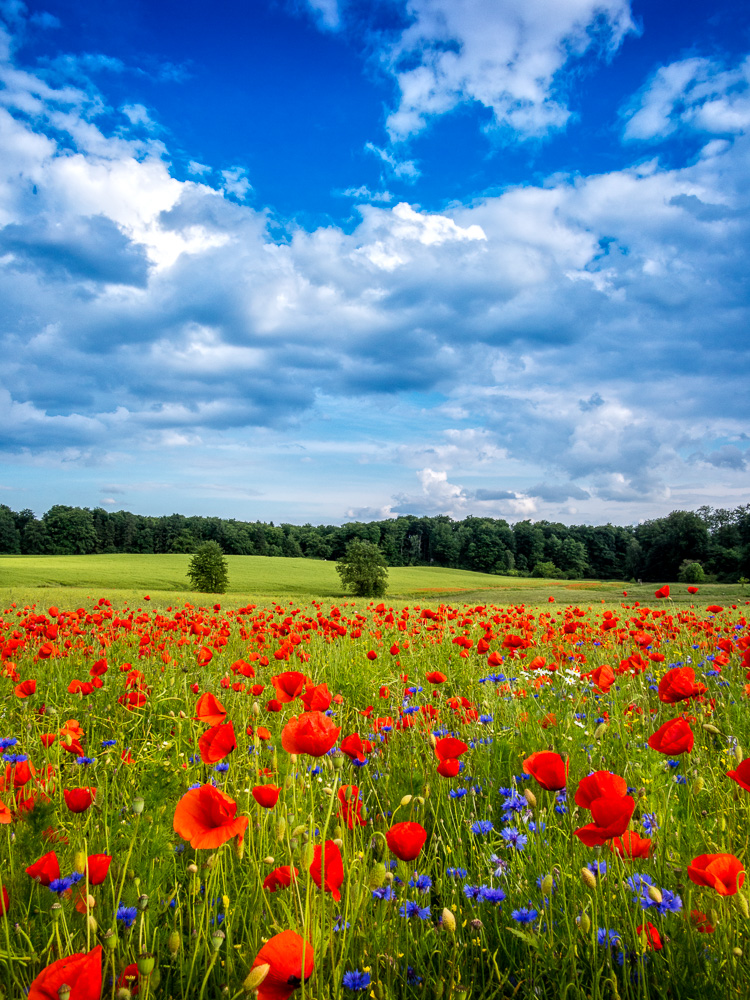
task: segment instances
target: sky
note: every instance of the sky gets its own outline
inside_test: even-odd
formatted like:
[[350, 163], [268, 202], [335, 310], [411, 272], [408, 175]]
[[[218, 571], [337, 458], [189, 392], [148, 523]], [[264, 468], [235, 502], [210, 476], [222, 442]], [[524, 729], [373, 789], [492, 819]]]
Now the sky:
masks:
[[41, 514], [54, 504], [280, 522], [330, 524], [411, 514], [628, 524], [703, 505], [733, 508], [750, 500], [750, 7], [742, 0], [333, 0], [27, 0], [0, 0], [0, 503]]

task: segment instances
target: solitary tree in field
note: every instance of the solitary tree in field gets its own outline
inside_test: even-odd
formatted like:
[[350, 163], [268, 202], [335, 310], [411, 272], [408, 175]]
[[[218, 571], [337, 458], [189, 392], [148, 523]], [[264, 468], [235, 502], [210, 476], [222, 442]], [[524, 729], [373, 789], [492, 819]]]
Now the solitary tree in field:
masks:
[[388, 578], [386, 561], [381, 551], [374, 543], [360, 539], [353, 539], [347, 546], [346, 551], [336, 565], [344, 587], [350, 589], [354, 595], [366, 597], [382, 596], [386, 594]]
[[228, 572], [226, 560], [219, 544], [213, 540], [201, 544], [191, 559], [187, 575], [194, 589], [209, 593], [225, 593], [228, 585]]

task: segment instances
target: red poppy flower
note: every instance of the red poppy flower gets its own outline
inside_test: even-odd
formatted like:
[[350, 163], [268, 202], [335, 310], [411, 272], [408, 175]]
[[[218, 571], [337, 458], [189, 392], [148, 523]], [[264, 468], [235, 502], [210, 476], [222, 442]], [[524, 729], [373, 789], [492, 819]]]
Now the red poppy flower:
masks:
[[280, 712], [283, 707], [282, 703], [276, 699], [270, 699], [267, 704], [267, 710], [273, 712]]
[[211, 726], [219, 725], [224, 723], [227, 714], [226, 710], [219, 700], [211, 693], [206, 692], [200, 697], [196, 705], [196, 714], [194, 718]]
[[745, 878], [745, 873], [742, 863], [733, 854], [703, 854], [695, 858], [687, 867], [688, 878], [696, 884], [713, 888], [722, 896], [734, 895], [743, 885]]
[[663, 946], [658, 929], [648, 921], [645, 925], [638, 925], [636, 929], [638, 935], [645, 937], [646, 948], [653, 950], [661, 950]]
[[118, 977], [115, 984], [118, 989], [124, 988], [128, 990], [131, 996], [138, 996], [139, 988], [139, 971], [136, 963], [131, 963], [125, 967]]
[[690, 914], [691, 921], [698, 931], [700, 933], [715, 933], [715, 927], [711, 924], [707, 915], [697, 910], [692, 910]]
[[53, 880], [60, 878], [60, 868], [58, 859], [55, 851], [53, 850], [44, 855], [31, 865], [25, 869], [26, 874], [43, 886], [48, 887]]
[[706, 691], [705, 685], [701, 684], [695, 685], [695, 672], [693, 668], [687, 667], [677, 667], [668, 671], [660, 681], [658, 691], [659, 700], [668, 704], [673, 704], [686, 699], [700, 695]]
[[190, 843], [193, 848], [215, 848], [236, 836], [243, 836], [248, 824], [248, 817], [236, 816], [237, 805], [235, 801], [212, 785], [205, 785], [189, 791], [177, 802], [173, 823], [175, 832]]
[[692, 595], [697, 594], [699, 590], [699, 588], [695, 586], [688, 586], [687, 589], [688, 593]]
[[88, 880], [90, 885], [95, 886], [103, 883], [108, 873], [112, 860], [112, 856], [105, 854], [96, 854], [87, 857]]
[[252, 968], [265, 965], [269, 966], [268, 974], [257, 989], [257, 1000], [287, 1000], [296, 989], [311, 977], [314, 967], [314, 953], [312, 945], [294, 931], [286, 930], [272, 937], [260, 950], [253, 963]]
[[670, 589], [669, 585], [664, 585], [655, 592], [655, 597], [659, 599], [668, 598], [670, 593]]
[[9, 907], [9, 896], [6, 885], [2, 885], [2, 892], [0, 895], [0, 916], [7, 914]]
[[582, 808], [590, 809], [592, 804], [596, 799], [604, 797], [611, 798], [621, 798], [627, 795], [627, 783], [625, 779], [609, 771], [598, 771], [581, 780], [575, 795], [575, 803]]
[[355, 733], [342, 740], [340, 746], [341, 751], [353, 760], [356, 760], [363, 764], [366, 759], [363, 743], [359, 734]]
[[551, 751], [537, 751], [529, 756], [522, 764], [523, 771], [531, 775], [544, 790], [559, 791], [567, 786], [568, 762], [563, 760], [559, 754]]
[[633, 831], [628, 831], [624, 832], [621, 838], [616, 838], [612, 841], [611, 850], [619, 854], [624, 860], [643, 859], [649, 858], [651, 854], [651, 847], [652, 843], [651, 839], [643, 838]]
[[419, 823], [408, 821], [395, 824], [385, 834], [389, 850], [398, 858], [403, 861], [410, 861], [415, 859], [421, 851], [426, 839], [427, 832]]
[[86, 787], [79, 787], [81, 788], [64, 789], [63, 793], [67, 807], [71, 812], [78, 813], [84, 812], [90, 807], [96, 796], [96, 788]]
[[369, 650], [366, 655], [369, 660], [374, 661], [377, 657], [377, 653], [373, 650]]
[[597, 798], [591, 804], [592, 822], [574, 831], [575, 835], [588, 847], [600, 846], [613, 838], [623, 836], [630, 822], [635, 806], [635, 801], [629, 796], [619, 798]]
[[665, 723], [651, 735], [647, 743], [652, 749], [669, 756], [675, 756], [692, 750], [694, 743], [694, 735], [688, 722], [681, 716]]
[[718, 614], [723, 610], [722, 606], [715, 605], [711, 605], [706, 608], [707, 612], [714, 614]]
[[341, 897], [340, 887], [343, 882], [344, 875], [342, 858], [338, 846], [332, 841], [326, 841], [324, 846], [318, 845], [314, 848], [313, 860], [309, 869], [311, 877], [317, 886], [325, 891], [330, 892], [334, 901], [338, 902]]
[[582, 675], [582, 678], [590, 678], [596, 687], [603, 693], [608, 693], [615, 680], [615, 676], [611, 666], [604, 664], [594, 670]]
[[197, 658], [197, 662], [199, 666], [205, 666], [213, 659], [213, 651], [204, 646], [200, 648]]
[[240, 659], [233, 663], [230, 668], [233, 673], [238, 673], [247, 678], [253, 678], [256, 676], [254, 668], [248, 663]]
[[256, 802], [263, 808], [272, 808], [277, 804], [281, 789], [274, 785], [257, 785], [252, 790], [252, 794]]
[[237, 743], [232, 721], [226, 723], [213, 726], [202, 735], [199, 741], [199, 747], [202, 763], [215, 763], [222, 760], [236, 749]]
[[441, 776], [449, 778], [455, 777], [459, 772], [461, 768], [461, 762], [457, 759], [453, 758], [449, 758], [440, 762], [437, 767], [437, 771]]
[[384, 685], [379, 688], [379, 697], [382, 699], [386, 699], [390, 697], [390, 689]]
[[31, 984], [27, 1000], [58, 1000], [60, 987], [66, 984], [70, 989], [70, 1000], [99, 1000], [102, 989], [102, 946], [98, 945], [89, 953], [77, 953], [54, 962], [41, 971]]
[[441, 761], [459, 757], [468, 750], [468, 745], [463, 741], [454, 737], [445, 737], [435, 741], [435, 751], [437, 756]]
[[357, 825], [366, 826], [366, 819], [361, 815], [363, 804], [360, 798], [358, 786], [351, 785], [341, 786], [338, 792], [338, 797], [340, 804], [339, 816], [346, 822], [348, 829], [353, 829]]
[[42, 743], [45, 748], [49, 748], [53, 744], [57, 738], [56, 734], [52, 733], [44, 733], [46, 734], [41, 734], [40, 739]]
[[446, 682], [448, 678], [445, 674], [439, 671], [434, 671], [426, 674], [426, 680], [431, 684], [437, 685], [438, 684], [442, 684]]
[[314, 687], [311, 683], [307, 684], [301, 698], [305, 711], [320, 711], [325, 712], [330, 706], [332, 697], [326, 682]]
[[291, 718], [282, 731], [282, 746], [287, 752], [295, 754], [307, 754], [311, 756], [318, 757], [325, 755], [335, 745], [340, 733], [340, 727], [336, 727], [330, 718], [320, 712], [314, 711]]
[[727, 772], [727, 776], [731, 778], [744, 789], [750, 792], [750, 757], [740, 762], [735, 770]]
[[265, 879], [262, 887], [270, 892], [274, 892], [281, 888], [286, 888], [294, 881], [299, 873], [298, 869], [287, 866], [283, 866], [273, 869]]
[[19, 699], [23, 699], [36, 693], [36, 679], [27, 679], [15, 687], [15, 694]]
[[271, 680], [276, 692], [276, 699], [283, 704], [294, 701], [298, 697], [309, 680], [305, 674], [297, 671], [287, 671], [272, 677]]

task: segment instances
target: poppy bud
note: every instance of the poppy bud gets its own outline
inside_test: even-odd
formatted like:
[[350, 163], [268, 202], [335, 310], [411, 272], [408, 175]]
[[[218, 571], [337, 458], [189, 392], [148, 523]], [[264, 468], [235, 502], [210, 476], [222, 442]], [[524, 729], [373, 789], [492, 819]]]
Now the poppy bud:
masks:
[[433, 993], [434, 1000], [441, 1000], [444, 994], [445, 986], [444, 981], [441, 979], [437, 981], [437, 982], [434, 988]]
[[444, 930], [451, 934], [454, 934], [456, 930], [456, 920], [452, 911], [446, 907], [444, 907], [442, 913], [442, 925]]
[[377, 862], [370, 871], [369, 880], [369, 885], [370, 889], [380, 888], [384, 884], [386, 872], [385, 865], [381, 862]]
[[315, 851], [315, 846], [312, 842], [308, 842], [303, 849], [302, 855], [303, 865], [305, 869], [309, 869], [310, 865], [313, 863]]
[[334, 838], [333, 842], [339, 849], [340, 851], [343, 847], [343, 840], [340, 838]]
[[244, 834], [244, 830], [243, 833], [234, 838], [232, 842], [235, 854], [239, 860], [243, 860], [245, 848]]
[[329, 797], [333, 795], [333, 788], [330, 786], [324, 786], [322, 790], [324, 794], [328, 796]]
[[714, 735], [719, 735], [720, 731], [717, 727], [712, 724], [708, 723], [703, 723], [702, 728], [707, 732]]
[[738, 904], [745, 918], [750, 918], [750, 906], [747, 897], [740, 893], [736, 893], [736, 899]]
[[90, 914], [86, 917], [86, 922], [89, 930], [92, 934], [96, 934], [98, 929], [98, 925], [96, 919]]
[[340, 825], [337, 824], [334, 829], [334, 839], [343, 839], [343, 831]]
[[598, 726], [594, 732], [594, 740], [601, 740], [605, 734], [608, 728], [608, 725], [605, 721]]
[[275, 823], [275, 828], [276, 838], [278, 842], [282, 842], [284, 839], [286, 831], [286, 820], [283, 816]]
[[543, 895], [547, 896], [551, 894], [554, 884], [554, 879], [552, 874], [548, 874], [542, 879], [541, 886], [541, 891]]
[[140, 796], [138, 796], [132, 800], [132, 809], [135, 815], [139, 815], [143, 813], [145, 803], [143, 798]]
[[588, 934], [591, 926], [591, 922], [588, 914], [584, 912], [577, 920], [579, 928], [584, 935]]
[[658, 905], [662, 904], [663, 898], [662, 893], [656, 886], [650, 885], [647, 891], [648, 896]]
[[403, 807], [409, 805], [412, 800], [412, 794], [406, 794], [401, 798], [400, 805]]
[[284, 786], [284, 790], [289, 791], [293, 787], [294, 783], [294, 779], [293, 775], [289, 774], [285, 777]]
[[703, 789], [704, 785], [704, 780], [701, 775], [695, 778], [692, 787], [692, 791], [694, 795], [698, 795]]
[[83, 873], [85, 872], [86, 862], [86, 854], [82, 851], [76, 851], [74, 855], [73, 867], [76, 872]]
[[596, 876], [587, 868], [581, 868], [581, 874], [582, 880], [587, 887], [593, 890], [597, 888], [597, 883]]
[[259, 702], [254, 701], [252, 705], [252, 713], [254, 716], [259, 717], [261, 712]]
[[198, 873], [198, 866], [193, 863], [191, 863], [191, 864], [187, 866], [187, 870], [190, 874], [194, 874], [194, 875]]
[[257, 966], [252, 969], [246, 978], [243, 983], [243, 988], [248, 992], [256, 991], [264, 981], [270, 971], [271, 967], [269, 963], [265, 963]]
[[743, 759], [743, 752], [741, 746], [738, 744], [736, 744], [733, 752], [736, 759], [738, 763], [741, 763]]
[[524, 789], [524, 796], [528, 805], [532, 809], [536, 809], [537, 805], [537, 801], [535, 796], [533, 792], [529, 789]]
[[264, 863], [270, 865], [274, 865], [275, 863], [275, 858], [271, 855], [267, 856], [263, 859]]
[[153, 954], [147, 953], [143, 953], [138, 956], [136, 964], [138, 969], [139, 975], [147, 976], [152, 973], [155, 965], [155, 958]]
[[723, 814], [719, 816], [718, 822], [719, 828], [721, 832], [725, 832], [726, 828], [726, 819]]
[[181, 946], [181, 934], [175, 929], [170, 934], [168, 938], [167, 945], [170, 953], [174, 958], [178, 953]]
[[737, 947], [736, 947], [732, 949], [732, 954], [736, 957], [742, 957], [743, 953], [741, 948]]
[[179, 713], [178, 717], [181, 719], [185, 719], [186, 717], [186, 713], [183, 711], [185, 710], [180, 710]]

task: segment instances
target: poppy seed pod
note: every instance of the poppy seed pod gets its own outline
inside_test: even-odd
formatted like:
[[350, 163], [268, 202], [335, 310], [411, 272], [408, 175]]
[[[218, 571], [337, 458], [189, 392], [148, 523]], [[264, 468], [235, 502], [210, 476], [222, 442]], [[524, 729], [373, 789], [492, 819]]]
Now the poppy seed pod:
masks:
[[264, 963], [253, 968], [246, 978], [243, 983], [243, 987], [246, 992], [252, 992], [260, 987], [266, 978], [271, 968], [270, 963]]

